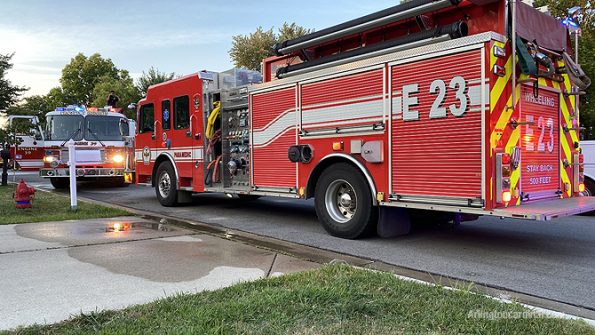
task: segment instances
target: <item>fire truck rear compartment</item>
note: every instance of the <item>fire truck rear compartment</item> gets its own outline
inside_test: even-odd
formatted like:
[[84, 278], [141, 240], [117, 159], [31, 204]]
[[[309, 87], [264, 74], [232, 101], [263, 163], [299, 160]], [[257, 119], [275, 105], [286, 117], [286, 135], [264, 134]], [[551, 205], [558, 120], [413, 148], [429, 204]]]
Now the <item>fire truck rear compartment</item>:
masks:
[[482, 207], [484, 203], [482, 136], [483, 119], [488, 108], [489, 98], [485, 95], [488, 90], [482, 68], [482, 49], [475, 50], [455, 53], [437, 58], [430, 58], [419, 61], [402, 63], [392, 67], [392, 104], [391, 155], [391, 199], [399, 201], [415, 201], [476, 207]]

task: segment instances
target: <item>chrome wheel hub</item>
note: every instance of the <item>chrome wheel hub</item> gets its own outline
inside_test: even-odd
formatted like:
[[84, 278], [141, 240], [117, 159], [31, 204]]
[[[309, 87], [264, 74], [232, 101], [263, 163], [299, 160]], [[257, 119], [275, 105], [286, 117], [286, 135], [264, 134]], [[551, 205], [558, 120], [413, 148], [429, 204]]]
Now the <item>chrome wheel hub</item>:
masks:
[[159, 178], [158, 185], [158, 189], [161, 197], [166, 199], [169, 195], [171, 191], [171, 179], [168, 173], [167, 172], [163, 172]]
[[325, 194], [325, 205], [328, 213], [334, 221], [341, 223], [345, 223], [351, 220], [356, 213], [357, 207], [357, 197], [351, 184], [344, 180], [340, 179], [332, 182], [328, 187]]

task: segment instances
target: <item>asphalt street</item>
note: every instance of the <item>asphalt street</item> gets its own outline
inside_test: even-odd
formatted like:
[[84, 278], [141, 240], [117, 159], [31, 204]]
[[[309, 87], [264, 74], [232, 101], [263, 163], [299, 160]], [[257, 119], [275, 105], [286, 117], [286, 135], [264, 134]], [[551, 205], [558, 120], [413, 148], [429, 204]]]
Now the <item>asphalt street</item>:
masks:
[[[132, 186], [124, 188], [106, 188], [92, 184], [80, 184], [79, 194], [85, 197], [176, 217], [229, 228], [356, 256], [417, 270], [475, 282], [595, 310], [595, 216], [575, 216], [548, 222], [538, 222], [487, 217], [455, 227], [434, 225], [430, 222], [415, 226], [411, 235], [388, 239], [372, 238], [354, 241], [336, 238], [328, 235], [318, 223], [312, 201], [290, 200], [275, 198], [266, 198], [250, 201], [231, 199], [219, 194], [204, 194], [194, 196], [192, 205], [175, 208], [163, 208], [156, 199], [154, 189], [144, 186]], [[46, 182], [28, 174], [25, 179], [40, 187], [51, 188]]]

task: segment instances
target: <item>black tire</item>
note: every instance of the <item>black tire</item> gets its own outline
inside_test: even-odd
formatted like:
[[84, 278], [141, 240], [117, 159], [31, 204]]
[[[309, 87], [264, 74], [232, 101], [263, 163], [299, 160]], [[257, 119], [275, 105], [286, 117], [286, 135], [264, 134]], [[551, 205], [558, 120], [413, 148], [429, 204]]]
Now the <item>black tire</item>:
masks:
[[369, 186], [364, 176], [358, 169], [347, 163], [337, 163], [324, 170], [317, 182], [315, 192], [315, 207], [318, 218], [324, 229], [330, 234], [334, 236], [349, 239], [356, 239], [374, 231], [378, 221], [378, 208], [373, 205], [373, 201]]
[[173, 207], [178, 205], [178, 194], [176, 178], [175, 172], [173, 167], [169, 162], [165, 162], [160, 164], [157, 170], [156, 174], [155, 189], [157, 198], [161, 205], [168, 207]]
[[[592, 180], [586, 177], [585, 182], [585, 191], [581, 193], [584, 196], [595, 196], [595, 182]], [[590, 211], [592, 212], [587, 212], [580, 215], [582, 216], [595, 216], [595, 211]]]
[[51, 185], [56, 189], [64, 189], [69, 188], [70, 184], [70, 179], [68, 178], [63, 178], [54, 177], [50, 178]]
[[124, 177], [110, 177], [108, 182], [109, 186], [114, 187], [126, 187], [130, 185], [131, 184], [126, 183]]
[[585, 190], [584, 195], [589, 196], [595, 196], [595, 182], [589, 179], [586, 179], [585, 182]]
[[245, 194], [237, 194], [238, 198], [242, 200], [250, 201], [259, 199], [262, 196], [257, 195]]

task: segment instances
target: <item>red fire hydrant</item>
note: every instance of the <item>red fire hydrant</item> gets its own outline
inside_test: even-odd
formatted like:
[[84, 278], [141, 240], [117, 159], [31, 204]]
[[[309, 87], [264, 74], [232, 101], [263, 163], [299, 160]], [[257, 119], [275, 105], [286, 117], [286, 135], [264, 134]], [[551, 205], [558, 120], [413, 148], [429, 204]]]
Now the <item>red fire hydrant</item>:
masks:
[[21, 209], [28, 208], [32, 208], [32, 201], [34, 197], [35, 192], [36, 192], [35, 188], [27, 186], [27, 184], [23, 181], [25, 180], [21, 180], [18, 185], [13, 196], [15, 200], [15, 207]]

